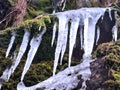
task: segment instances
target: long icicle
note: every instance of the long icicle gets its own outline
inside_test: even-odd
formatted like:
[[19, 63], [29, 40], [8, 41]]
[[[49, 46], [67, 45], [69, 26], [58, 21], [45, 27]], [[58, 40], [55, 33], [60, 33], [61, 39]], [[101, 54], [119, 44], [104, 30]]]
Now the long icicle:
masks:
[[62, 65], [62, 62], [64, 54], [66, 50], [67, 44], [68, 32], [68, 21], [65, 26], [65, 29], [63, 34], [63, 38], [62, 49], [61, 54], [60, 65]]
[[26, 64], [25, 64], [23, 72], [22, 71], [21, 81], [23, 81], [24, 77], [27, 72], [29, 68], [36, 53], [38, 49], [42, 39], [42, 37], [46, 31], [46, 29], [44, 26], [44, 30], [39, 34], [35, 37], [33, 37], [30, 43], [30, 47], [31, 46], [27, 56]]
[[89, 22], [88, 18], [85, 18], [84, 21], [84, 50], [85, 50], [83, 58], [87, 57], [87, 52], [88, 46], [87, 41], [88, 37], [87, 36], [88, 30], [88, 26]]
[[[2, 76], [0, 78], [0, 90], [1, 90], [2, 86], [3, 83], [8, 82], [10, 77], [9, 77], [12, 73], [11, 74], [11, 70], [8, 65], [7, 67], [3, 72]], [[13, 63], [16, 58], [16, 51], [12, 52], [15, 54], [12, 56], [11, 57]]]
[[70, 37], [69, 46], [69, 61], [68, 65], [70, 68], [71, 64], [71, 59], [74, 45], [75, 45], [77, 34], [78, 27], [79, 25], [79, 20], [81, 20], [77, 17], [73, 17], [71, 21], [70, 34], [69, 39]]
[[15, 40], [16, 34], [15, 30], [14, 32], [13, 30], [12, 35], [8, 48], [6, 52], [6, 56], [5, 57], [7, 58], [13, 45]]
[[63, 35], [65, 28], [66, 24], [68, 21], [65, 15], [60, 14], [58, 15], [59, 21], [59, 26], [58, 37], [57, 44], [55, 52], [54, 66], [53, 69], [53, 77], [55, 74], [56, 70], [58, 63], [58, 62], [62, 48], [62, 47], [64, 40]]
[[16, 59], [15, 59], [14, 63], [11, 67], [9, 71], [8, 79], [9, 77], [10, 79], [11, 74], [12, 74], [20, 62], [21, 59], [27, 48], [29, 40], [30, 34], [31, 33], [27, 30], [25, 30], [25, 34], [24, 34], [22, 42], [20, 47], [19, 52]]

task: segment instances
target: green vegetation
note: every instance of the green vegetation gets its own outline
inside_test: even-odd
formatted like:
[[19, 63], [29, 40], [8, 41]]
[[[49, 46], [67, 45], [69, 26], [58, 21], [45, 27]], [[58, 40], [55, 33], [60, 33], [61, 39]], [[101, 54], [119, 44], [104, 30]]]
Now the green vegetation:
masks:
[[99, 58], [104, 57], [106, 61], [105, 64], [106, 62], [106, 66], [109, 66], [109, 71], [108, 75], [109, 77], [108, 81], [105, 82], [107, 87], [106, 86], [106, 90], [119, 90], [120, 88], [120, 40], [119, 40], [115, 42], [105, 43], [100, 45], [97, 49], [93, 56]]
[[8, 1], [12, 7], [13, 6], [15, 5], [13, 1], [14, 0], [8, 0]]
[[[38, 83], [44, 80], [45, 80], [51, 76], [52, 76], [53, 68], [54, 52], [55, 52], [56, 40], [53, 47], [51, 47], [52, 29], [51, 31], [52, 26], [51, 26], [48, 21], [47, 31], [43, 37], [43, 39], [39, 48], [37, 52], [33, 61], [33, 63], [30, 67], [30, 68], [25, 76], [24, 81], [24, 82], [26, 86], [30, 86]], [[0, 33], [0, 66], [0, 75], [2, 75], [3, 71], [8, 67], [10, 67], [13, 62], [12, 61], [9, 57], [5, 59], [5, 54], [8, 47], [9, 41], [10, 43], [11, 33], [11, 29], [9, 28]], [[31, 31], [32, 35], [30, 38], [35, 35], [35, 33], [38, 29], [39, 25], [41, 25], [41, 22], [38, 22], [38, 20], [33, 20], [35, 21], [30, 20], [27, 20], [23, 26], [18, 27], [14, 29], [17, 33], [17, 34], [14, 45], [16, 46], [12, 48], [13, 52], [15, 49], [17, 53], [18, 52], [21, 44], [24, 32], [24, 27], [27, 26], [33, 26], [27, 28]], [[20, 81], [20, 79], [23, 69], [27, 56], [27, 55], [29, 49], [29, 45], [28, 47], [25, 54], [20, 63], [18, 67], [16, 68], [15, 73], [13, 73], [9, 81], [10, 82], [5, 82], [3, 85], [2, 90], [16, 90], [16, 87], [17, 85]], [[59, 65], [57, 69], [57, 72], [64, 69], [68, 66], [68, 54], [65, 54], [63, 62], [63, 65]], [[77, 65], [79, 62], [80, 61], [72, 60], [72, 65]], [[45, 18], [45, 22], [46, 20], [50, 21], [51, 20], [47, 17], [48, 19]], [[12, 55], [12, 52], [10, 52], [10, 55]]]
[[[55, 14], [54, 16], [52, 16], [48, 14], [52, 12], [52, 7], [50, 3], [50, 0], [29, 0], [32, 2], [29, 2], [27, 9], [26, 15], [23, 22], [20, 26], [16, 27], [10, 27], [3, 31], [0, 31], [0, 76], [7, 67], [9, 68], [13, 62], [12, 61], [9, 57], [7, 58], [5, 58], [5, 54], [11, 37], [11, 31], [14, 30], [17, 32], [16, 40], [15, 41], [14, 45], [16, 45], [12, 48], [13, 52], [15, 49], [17, 53], [19, 50], [20, 44], [21, 44], [24, 32], [24, 29], [28, 29], [31, 33], [32, 34], [30, 38], [30, 39], [37, 34], [40, 33], [39, 28], [40, 26], [48, 28], [47, 29], [47, 31], [43, 37], [43, 39], [35, 57], [32, 64], [25, 77], [24, 82], [26, 86], [30, 86], [38, 83], [44, 80], [45, 80], [51, 76], [52, 76], [53, 66], [54, 55], [56, 43], [56, 39], [55, 42], [55, 43], [53, 47], [51, 47], [51, 43], [52, 33], [53, 23], [51, 23], [52, 19], [53, 21], [57, 21]], [[110, 77], [108, 81], [105, 82], [107, 86], [106, 88], [108, 88], [105, 90], [119, 90], [120, 86], [120, 40], [116, 41], [118, 42], [113, 42], [101, 44], [96, 51], [93, 56], [98, 58], [105, 57], [106, 61], [106, 66], [107, 64], [110, 68], [110, 74], [109, 72]], [[30, 47], [29, 45], [28, 47], [25, 54], [16, 70], [15, 69], [15, 73], [13, 73], [9, 81], [3, 84], [2, 90], [16, 90], [16, 87], [17, 85], [20, 81], [21, 74], [23, 70], [24, 65], [26, 60], [28, 51]], [[68, 53], [64, 55], [63, 65], [61, 67], [60, 64], [57, 68], [57, 72], [64, 69], [68, 66]], [[67, 3], [66, 10], [70, 10], [71, 9], [76, 8], [74, 0], [68, 0]], [[79, 63], [80, 62], [76, 60], [72, 60], [72, 65], [75, 65]], [[13, 0], [8, 0], [12, 7], [14, 4]], [[93, 2], [91, 2], [92, 7], [97, 5]], [[118, 36], [120, 39], [120, 30], [119, 28]], [[41, 17], [36, 17], [39, 15]], [[12, 52], [9, 54], [12, 55]]]

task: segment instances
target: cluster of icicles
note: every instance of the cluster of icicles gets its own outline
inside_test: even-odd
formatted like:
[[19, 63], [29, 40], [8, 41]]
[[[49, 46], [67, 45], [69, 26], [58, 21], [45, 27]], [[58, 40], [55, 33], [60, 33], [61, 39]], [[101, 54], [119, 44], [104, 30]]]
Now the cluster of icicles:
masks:
[[[84, 68], [87, 64], [87, 67], [91, 66], [90, 65], [90, 61], [91, 53], [93, 49], [95, 34], [95, 28], [96, 24], [99, 19], [99, 18], [103, 16], [107, 8], [82, 8], [77, 10], [73, 10], [62, 12], [56, 13], [58, 17], [59, 21], [58, 34], [57, 43], [56, 47], [54, 60], [53, 75], [52, 79], [49, 79], [48, 81], [50, 85], [54, 80], [56, 75], [55, 74], [59, 59], [60, 59], [60, 64], [62, 64], [63, 57], [65, 53], [68, 39], [68, 31], [70, 31], [69, 38], [69, 54], [68, 67], [71, 68], [71, 60], [73, 49], [75, 45], [76, 41], [76, 37], [78, 32], [78, 27], [80, 27], [80, 36], [81, 48], [84, 49], [83, 59], [83, 63], [81, 64], [81, 68]], [[17, 89], [20, 90], [34, 90], [38, 87], [40, 86], [38, 85], [40, 84], [31, 87], [26, 87], [20, 84], [24, 82], [23, 81], [24, 77], [27, 72], [27, 71], [29, 68], [36, 53], [42, 39], [42, 37], [46, 31], [46, 29], [45, 29], [37, 35], [38, 36], [32, 38], [30, 42], [30, 49], [28, 53], [26, 62], [21, 78], [21, 83], [19, 83]], [[1, 77], [1, 79], [2, 79], [7, 82], [14, 71], [20, 62], [21, 59], [26, 50], [30, 38], [30, 34], [29, 30], [24, 29], [25, 32], [22, 43], [21, 44], [18, 55], [14, 57], [14, 64], [12, 65], [10, 69], [6, 69]], [[84, 81], [82, 87], [87, 87], [86, 86], [85, 81], [89, 79], [91, 73], [89, 68], [87, 68], [88, 69], [80, 72]], [[16, 34], [16, 32], [13, 32], [12, 35], [11, 40], [6, 53], [6, 57], [8, 57], [10, 51], [15, 40]], [[58, 24], [56, 21], [53, 27], [53, 33], [51, 45], [53, 46], [55, 37], [56, 37], [57, 26]], [[113, 33], [113, 37], [116, 41], [117, 39], [117, 29], [115, 25], [114, 28]], [[100, 35], [99, 26], [97, 30], [97, 34], [96, 45], [97, 43]], [[45, 82], [44, 82], [39, 83], [45, 85]], [[109, 11], [110, 13], [111, 11], [111, 9], [109, 7]], [[47, 89], [45, 90], [50, 90], [50, 87]], [[111, 14], [109, 13], [109, 15], [111, 18]], [[86, 72], [89, 75], [85, 75]], [[1, 83], [0, 85], [2, 86], [2, 82], [0, 82]], [[70, 28], [69, 25], [68, 25], [70, 22]], [[84, 89], [81, 90], [85, 90], [85, 88]], [[71, 89], [66, 89], [69, 90]], [[73, 80], [72, 78], [71, 80]], [[57, 90], [59, 90], [58, 88]], [[85, 28], [82, 28], [83, 27]], [[48, 86], [48, 83], [47, 84]]]

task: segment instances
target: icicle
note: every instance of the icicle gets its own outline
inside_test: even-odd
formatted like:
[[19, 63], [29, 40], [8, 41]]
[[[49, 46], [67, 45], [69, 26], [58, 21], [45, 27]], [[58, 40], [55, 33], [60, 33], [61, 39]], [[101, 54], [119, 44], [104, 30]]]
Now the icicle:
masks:
[[40, 31], [41, 30], [41, 26], [40, 25], [38, 30]]
[[75, 44], [77, 33], [78, 28], [79, 24], [79, 19], [80, 21], [79, 17], [76, 16], [76, 18], [73, 14], [73, 18], [70, 19], [72, 19], [71, 22], [70, 32], [70, 36], [69, 39], [70, 37], [69, 46], [69, 62], [68, 64], [69, 68], [71, 64], [71, 60], [73, 49], [73, 48]]
[[23, 72], [22, 71], [21, 81], [23, 81], [25, 75], [29, 68], [36, 53], [38, 48], [39, 48], [40, 42], [41, 44], [42, 37], [46, 31], [45, 27], [44, 30], [39, 34], [35, 37], [33, 37], [30, 43], [30, 49], [28, 53], [26, 62]]
[[12, 36], [7, 50], [5, 58], [6, 57], [7, 58], [13, 45], [15, 40], [16, 34], [16, 32], [14, 30], [12, 33]]
[[17, 59], [16, 58], [16, 52], [14, 52], [14, 56], [10, 59], [13, 59], [14, 64], [12, 64], [12, 65], [9, 70], [8, 68], [2, 73], [4, 74], [0, 77], [6, 82], [10, 79], [11, 74], [13, 73], [20, 61], [20, 60], [22, 57], [27, 47], [28, 42], [29, 38], [29, 33], [27, 30], [24, 35], [23, 40], [21, 45], [20, 50], [18, 54]]
[[[53, 69], [53, 75], [55, 75], [56, 70], [58, 63], [59, 58], [62, 48], [62, 47], [64, 43], [64, 35], [65, 35], [66, 38], [66, 35], [64, 34], [65, 28], [66, 30], [66, 25], [68, 22], [68, 20], [66, 16], [61, 14], [58, 15], [59, 21], [59, 26], [58, 37], [57, 44], [55, 52], [54, 66]], [[63, 53], [64, 53], [64, 52], [63, 51]]]
[[96, 45], [98, 45], [98, 41], [100, 36], [100, 29], [101, 28], [97, 27], [97, 34]]
[[52, 39], [51, 46], [53, 46], [55, 38], [56, 32], [57, 22], [55, 22], [53, 28], [53, 32]]
[[31, 33], [27, 30], [25, 30], [25, 34], [24, 34], [22, 42], [20, 48], [19, 52], [16, 59], [14, 63], [16, 64], [12, 65], [11, 70], [12, 74], [20, 62], [21, 59], [27, 48], [29, 40], [30, 34]]
[[[7, 82], [8, 82], [9, 78], [11, 74], [11, 69], [8, 69], [8, 66], [4, 71], [1, 77], [0, 78], [0, 90], [1, 90], [2, 84], [2, 83]], [[14, 56], [12, 57], [13, 61], [16, 59], [16, 52], [14, 52]]]
[[88, 41], [87, 43], [88, 36], [87, 38], [88, 28], [88, 22], [89, 24], [88, 18], [85, 18], [84, 21], [84, 46], [85, 54], [83, 55], [86, 55], [82, 57], [86, 57], [87, 55], [88, 43], [87, 45]]
[[112, 29], [113, 35], [113, 41], [116, 41], [117, 39], [117, 24], [115, 24], [115, 27], [114, 25]]
[[5, 81], [8, 81], [7, 76], [8, 70], [9, 72], [8, 68], [6, 69], [5, 70], [0, 78], [1, 79]]
[[[90, 58], [92, 51], [94, 43], [95, 33], [95, 27], [98, 20], [104, 13], [106, 9], [102, 8], [104, 9], [101, 9], [97, 8], [99, 9], [94, 8], [90, 8], [90, 9], [83, 8], [84, 12], [86, 9], [87, 13], [84, 20], [84, 50], [85, 52], [83, 56], [83, 59], [88, 58]], [[97, 11], [100, 10], [99, 12]]]
[[64, 54], [66, 50], [67, 43], [68, 33], [68, 21], [65, 26], [65, 29], [63, 35], [63, 42], [62, 47], [61, 56], [60, 65], [62, 65], [62, 62]]

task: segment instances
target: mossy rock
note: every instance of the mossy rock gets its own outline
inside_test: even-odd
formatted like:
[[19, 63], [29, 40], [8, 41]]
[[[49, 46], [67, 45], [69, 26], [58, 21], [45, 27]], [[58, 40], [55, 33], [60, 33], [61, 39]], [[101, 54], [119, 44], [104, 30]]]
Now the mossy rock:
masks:
[[120, 90], [120, 81], [119, 83], [120, 79], [120, 40], [117, 40], [119, 41], [106, 43], [99, 45], [97, 49], [93, 55], [95, 57], [99, 58], [103, 58], [104, 57], [106, 61], [105, 60], [105, 65], [109, 67], [109, 74], [108, 72], [109, 77], [107, 81], [106, 82], [106, 86], [107, 86], [105, 90]]

